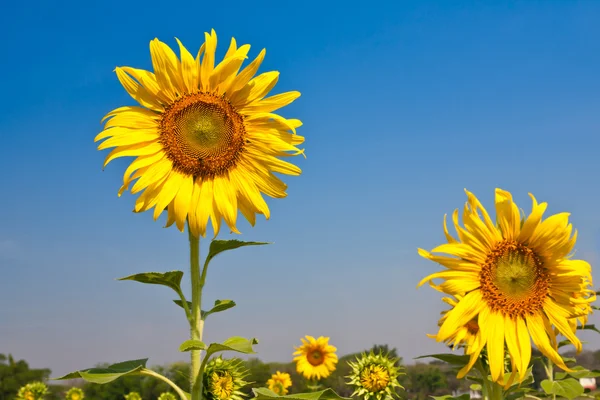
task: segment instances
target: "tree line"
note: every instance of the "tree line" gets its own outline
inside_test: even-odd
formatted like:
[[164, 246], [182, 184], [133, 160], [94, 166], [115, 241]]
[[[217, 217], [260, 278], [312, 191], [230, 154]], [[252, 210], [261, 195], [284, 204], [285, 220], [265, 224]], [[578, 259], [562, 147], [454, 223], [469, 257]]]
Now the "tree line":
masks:
[[[19, 388], [32, 381], [43, 381], [49, 384], [50, 391], [45, 400], [55, 400], [64, 399], [64, 395], [69, 388], [75, 386], [82, 387], [88, 400], [123, 400], [125, 394], [136, 391], [141, 394], [143, 400], [156, 400], [161, 393], [171, 391], [164, 382], [148, 377], [130, 376], [118, 379], [108, 384], [102, 385], [88, 383], [78, 380], [57, 384], [47, 381], [51, 373], [50, 369], [31, 369], [25, 360], [16, 361], [11, 355], [0, 354], [0, 400], [14, 400]], [[431, 396], [450, 394], [454, 392], [468, 392], [470, 383], [456, 378], [457, 369], [442, 361], [420, 362], [404, 365], [395, 348], [389, 349], [388, 345], [376, 345], [364, 351], [388, 352], [391, 357], [398, 358], [397, 364], [401, 366], [403, 373], [398, 380], [405, 389], [397, 389], [401, 398], [420, 400], [427, 399]], [[252, 382], [241, 390], [252, 398], [252, 388], [265, 387], [268, 379], [277, 371], [289, 373], [293, 383], [289, 394], [308, 391], [306, 380], [296, 372], [295, 363], [264, 362], [256, 357], [243, 361], [248, 371], [246, 381]], [[347, 362], [353, 361], [361, 352], [340, 356], [337, 368], [329, 377], [321, 381], [323, 386], [331, 388], [343, 397], [351, 397], [352, 389], [346, 384], [350, 369]], [[189, 364], [184, 361], [171, 364], [151, 367], [152, 369], [166, 376], [181, 387], [186, 387], [189, 380]], [[591, 370], [600, 370], [600, 350], [595, 351], [585, 351], [576, 357], [574, 353], [565, 353], [565, 356], [575, 357], [579, 364]], [[542, 364], [534, 362], [533, 373], [536, 384], [546, 378]], [[534, 350], [533, 357], [540, 354]]]

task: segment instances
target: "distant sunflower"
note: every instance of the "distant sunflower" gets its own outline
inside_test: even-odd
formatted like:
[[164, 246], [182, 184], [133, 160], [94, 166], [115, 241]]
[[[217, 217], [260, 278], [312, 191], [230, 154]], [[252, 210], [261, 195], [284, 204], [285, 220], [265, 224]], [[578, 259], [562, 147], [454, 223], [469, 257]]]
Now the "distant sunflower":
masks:
[[177, 400], [177, 397], [172, 393], [168, 392], [164, 392], [159, 395], [158, 400]]
[[67, 391], [66, 396], [65, 395], [66, 400], [83, 400], [85, 396], [84, 397], [84, 393], [82, 389], [75, 387], [73, 387]]
[[135, 392], [129, 392], [128, 394], [124, 395], [125, 400], [142, 400], [142, 399], [141, 395], [137, 392], [133, 391]]
[[303, 345], [295, 349], [298, 350], [292, 354], [297, 355], [294, 359], [298, 373], [302, 374], [306, 379], [320, 379], [328, 377], [336, 368], [338, 358], [335, 353], [337, 349], [333, 346], [329, 345], [329, 337], [322, 336], [317, 339], [307, 335], [306, 340], [302, 338]]
[[[458, 240], [450, 235], [444, 218], [444, 232], [448, 243], [439, 246], [428, 252], [419, 248], [419, 255], [445, 266], [447, 270], [433, 274], [423, 279], [419, 285], [429, 282], [433, 287], [458, 299], [455, 305], [448, 312], [435, 338], [439, 342], [455, 339], [473, 321], [477, 321], [477, 331], [472, 337], [473, 341], [466, 350], [472, 357], [459, 376], [464, 376], [474, 364], [485, 346], [493, 380], [503, 384], [505, 369], [505, 346], [521, 381], [525, 378], [531, 357], [530, 337], [540, 351], [562, 369], [569, 370], [558, 353], [555, 329], [569, 340], [579, 353], [582, 344], [575, 334], [572, 322], [576, 319], [584, 320], [591, 310], [588, 305], [595, 300], [592, 284], [591, 267], [587, 262], [569, 258], [577, 237], [568, 221], [569, 213], [556, 214], [542, 221], [547, 203], [538, 204], [532, 194], [532, 213], [522, 220], [519, 211], [509, 192], [496, 189], [496, 225], [476, 197], [467, 191], [468, 200], [463, 211], [464, 229], [458, 225], [458, 209], [453, 213], [453, 220], [458, 236]], [[432, 280], [438, 278], [445, 280], [439, 285], [433, 285]], [[443, 253], [454, 257], [439, 256], [432, 253]]]
[[210, 360], [207, 364], [204, 371], [204, 381], [203, 383], [204, 393], [203, 397], [209, 400], [241, 400], [245, 394], [239, 390], [248, 383], [242, 379], [247, 375], [247, 371], [243, 369], [241, 360], [237, 359], [224, 359], [218, 357]]
[[287, 388], [292, 385], [291, 376], [287, 373], [282, 373], [278, 370], [267, 382], [267, 387], [272, 391], [280, 395], [286, 395], [288, 392]]
[[31, 382], [25, 385], [20, 388], [17, 394], [17, 400], [43, 400], [45, 396], [48, 392], [48, 386], [42, 382], [37, 381], [35, 382]]
[[365, 400], [391, 400], [398, 396], [395, 389], [402, 388], [397, 379], [400, 374], [400, 369], [396, 365], [399, 359], [391, 358], [386, 354], [380, 353], [376, 355], [372, 351], [368, 354], [362, 352], [361, 356], [356, 358], [356, 362], [348, 362], [351, 370], [349, 385], [355, 389], [351, 396], [357, 396], [361, 397]]
[[279, 73], [274, 71], [263, 73], [253, 78], [265, 56], [264, 48], [255, 60], [239, 72], [250, 48], [248, 44], [238, 48], [233, 38], [223, 61], [215, 65], [217, 34], [213, 31], [205, 34], [205, 41], [195, 59], [179, 41], [180, 60], [166, 44], [155, 39], [149, 43], [154, 72], [128, 67], [116, 67], [117, 77], [125, 89], [141, 106], [128, 106], [117, 108], [106, 115], [104, 130], [96, 136], [95, 141], [107, 139], [99, 145], [98, 150], [114, 147], [105, 160], [104, 166], [118, 157], [129, 156], [136, 157], [126, 170], [119, 196], [136, 180], [131, 190], [133, 194], [143, 192], [136, 200], [134, 212], [142, 212], [154, 208], [155, 221], [166, 208], [168, 212], [167, 226], [174, 224], [183, 232], [187, 220], [191, 231], [196, 237], [205, 235], [209, 218], [216, 237], [223, 218], [232, 232], [239, 233], [236, 225], [238, 209], [253, 226], [257, 212], [269, 218], [269, 209], [261, 193], [276, 198], [285, 198], [287, 186], [272, 173], [299, 175], [302, 170], [280, 158], [304, 153], [296, 147], [305, 140], [294, 133], [302, 124], [298, 119], [286, 119], [272, 112], [293, 102], [301, 93], [293, 91], [265, 98], [277, 82]]

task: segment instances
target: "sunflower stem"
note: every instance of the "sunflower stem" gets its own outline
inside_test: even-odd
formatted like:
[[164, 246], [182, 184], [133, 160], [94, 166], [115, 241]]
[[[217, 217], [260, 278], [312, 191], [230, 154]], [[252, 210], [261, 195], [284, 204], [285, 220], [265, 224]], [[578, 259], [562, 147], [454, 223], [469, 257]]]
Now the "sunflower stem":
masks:
[[[201, 307], [202, 285], [200, 279], [200, 264], [199, 260], [200, 252], [199, 239], [194, 236], [188, 226], [189, 239], [190, 245], [190, 261], [192, 292], [192, 307], [191, 314], [190, 335], [192, 340], [202, 341], [202, 337], [204, 321], [202, 320]], [[191, 356], [190, 379], [190, 390], [192, 400], [201, 400], [202, 396], [202, 376], [200, 376], [201, 356], [201, 350], [191, 350]]]
[[[552, 361], [548, 358], [547, 361], [548, 361], [546, 365], [545, 366], [546, 373], [549, 381], [552, 382], [554, 381], [553, 365], [554, 365]], [[553, 393], [552, 395], [552, 399], [555, 400], [556, 400], [556, 394]]]

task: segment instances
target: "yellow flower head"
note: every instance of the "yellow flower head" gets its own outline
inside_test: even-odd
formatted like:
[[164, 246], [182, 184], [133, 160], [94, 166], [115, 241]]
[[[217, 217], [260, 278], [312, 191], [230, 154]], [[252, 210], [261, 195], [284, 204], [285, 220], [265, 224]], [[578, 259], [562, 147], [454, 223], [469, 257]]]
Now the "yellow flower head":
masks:
[[267, 382], [267, 387], [272, 391], [280, 395], [286, 395], [288, 392], [287, 388], [292, 385], [291, 376], [287, 373], [282, 373], [278, 370]]
[[[504, 355], [507, 348], [514, 375], [518, 373], [520, 382], [525, 378], [531, 357], [531, 340], [543, 354], [564, 370], [569, 370], [557, 350], [556, 331], [564, 336], [580, 351], [582, 346], [573, 326], [577, 319], [584, 322], [591, 310], [589, 304], [596, 299], [592, 286], [591, 266], [585, 261], [571, 259], [570, 254], [576, 242], [576, 233], [568, 221], [569, 213], [560, 213], [541, 220], [548, 204], [540, 203], [530, 194], [533, 203], [531, 215], [522, 218], [509, 192], [496, 188], [496, 225], [492, 220], [477, 198], [467, 190], [468, 201], [462, 214], [464, 227], [460, 227], [458, 209], [453, 213], [453, 222], [459, 239], [450, 236], [444, 218], [444, 232], [448, 243], [439, 246], [429, 252], [419, 248], [420, 255], [447, 268], [423, 279], [418, 286], [428, 282], [433, 288], [457, 298], [452, 307], [442, 319], [440, 328], [435, 337], [437, 341], [464, 345], [470, 361], [459, 373], [458, 378], [465, 377], [485, 347], [493, 381], [504, 383]], [[434, 285], [433, 279], [443, 279], [442, 284]], [[432, 253], [444, 253], [451, 257], [438, 255]]]
[[400, 374], [400, 369], [396, 365], [398, 359], [391, 358], [386, 354], [380, 353], [376, 355], [372, 351], [368, 354], [364, 353], [353, 362], [348, 363], [351, 368], [351, 374], [347, 377], [350, 378], [349, 385], [354, 387], [354, 391], [351, 396], [359, 396], [366, 400], [372, 399], [377, 400], [390, 400], [398, 396], [394, 388], [402, 388], [397, 379]]
[[137, 392], [131, 392], [125, 395], [124, 396], [125, 400], [142, 400], [142, 399], [141, 395]]
[[333, 346], [329, 345], [329, 337], [320, 337], [317, 339], [311, 336], [306, 336], [306, 339], [301, 339], [303, 343], [300, 347], [296, 347], [297, 352], [292, 353], [297, 356], [294, 359], [298, 372], [308, 379], [320, 379], [328, 377], [336, 368], [338, 358], [335, 353], [337, 349]]
[[176, 396], [172, 393], [168, 392], [164, 392], [159, 395], [158, 400], [178, 400]]
[[204, 376], [204, 398], [211, 400], [241, 400], [245, 394], [239, 390], [248, 383], [242, 379], [248, 374], [242, 367], [242, 362], [238, 359], [224, 359], [218, 357], [210, 360], [205, 367]]
[[123, 185], [119, 191], [119, 196], [135, 181], [130, 191], [134, 194], [142, 192], [135, 202], [134, 212], [141, 212], [154, 208], [154, 220], [158, 218], [164, 210], [168, 211], [167, 227], [174, 223], [182, 232], [187, 221], [194, 236], [204, 236], [209, 218], [216, 237], [223, 219], [232, 232], [239, 233], [236, 225], [238, 209], [251, 224], [255, 224], [255, 214], [263, 214], [268, 220], [270, 212], [261, 194], [276, 198], [285, 198], [287, 186], [272, 173], [300, 175], [300, 168], [280, 159], [304, 153], [296, 147], [305, 140], [295, 132], [302, 124], [298, 119], [286, 119], [272, 112], [293, 102], [301, 93], [294, 91], [266, 97], [277, 82], [279, 73], [272, 70], [254, 77], [265, 56], [264, 48], [255, 60], [239, 71], [250, 49], [248, 44], [238, 47], [233, 38], [223, 60], [218, 64], [215, 59], [217, 37], [214, 31], [205, 34], [205, 42], [194, 58], [178, 39], [180, 58], [165, 44], [156, 39], [149, 43], [154, 72], [128, 67], [116, 67], [117, 77], [125, 89], [140, 105], [116, 108], [104, 117], [104, 130], [96, 136], [95, 141], [105, 140], [97, 149], [115, 148], [107, 155], [104, 165], [119, 157], [128, 156], [136, 157], [125, 171]]
[[25, 385], [20, 388], [17, 394], [17, 400], [42, 400], [48, 391], [48, 387], [42, 382], [32, 382]]
[[66, 400], [83, 400], [84, 397], [84, 393], [82, 389], [75, 387], [73, 387], [67, 391], [66, 396], [65, 395]]

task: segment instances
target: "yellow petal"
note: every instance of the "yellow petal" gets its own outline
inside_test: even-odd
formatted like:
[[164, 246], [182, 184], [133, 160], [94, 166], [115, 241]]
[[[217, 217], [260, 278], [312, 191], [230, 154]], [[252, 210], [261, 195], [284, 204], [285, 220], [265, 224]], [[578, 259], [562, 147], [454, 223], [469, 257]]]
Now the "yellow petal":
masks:
[[558, 330], [565, 337], [575, 346], [577, 353], [581, 352], [582, 348], [582, 343], [570, 328], [568, 319], [573, 317], [572, 315], [554, 302], [550, 297], [545, 299], [543, 308], [549, 320]]
[[531, 213], [524, 222], [518, 237], [517, 240], [522, 243], [528, 243], [531, 236], [538, 226], [547, 207], [547, 203], [538, 204], [533, 194], [528, 193], [532, 200], [532, 211]]
[[155, 221], [164, 210], [172, 201], [175, 197], [184, 180], [184, 176], [175, 170], [171, 170], [165, 182], [156, 205], [153, 217]]
[[149, 142], [147, 143], [142, 143], [128, 146], [124, 146], [118, 147], [114, 149], [109, 153], [105, 159], [104, 164], [104, 168], [111, 161], [117, 158], [128, 156], [147, 156], [155, 154], [164, 150], [161, 144], [157, 142]]
[[516, 324], [515, 328], [517, 336], [517, 342], [520, 350], [520, 364], [518, 367], [521, 381], [525, 378], [531, 357], [531, 341], [529, 333], [525, 321], [522, 316], [516, 319]]
[[184, 46], [177, 37], [176, 40], [179, 46], [181, 63], [178, 63], [180, 77], [185, 89], [189, 93], [195, 93], [198, 89], [199, 79], [198, 72], [199, 72], [196, 66], [196, 62], [194, 58], [188, 50]]
[[301, 96], [301, 93], [296, 91], [290, 91], [252, 102], [243, 106], [238, 110], [243, 113], [271, 112], [286, 106], [290, 104], [295, 100]]
[[483, 299], [479, 290], [474, 290], [467, 294], [463, 299], [458, 302], [457, 306], [447, 313], [447, 318], [441, 326], [437, 335], [437, 341], [445, 341], [477, 315], [481, 310], [487, 306]]
[[271, 71], [262, 74], [254, 78], [246, 85], [238, 91], [230, 91], [229, 97], [232, 104], [236, 107], [242, 108], [245, 105], [264, 98], [268, 93], [277, 83], [279, 76], [279, 72], [275, 71]]
[[148, 168], [148, 169], [140, 179], [138, 179], [132, 188], [130, 193], [134, 194], [138, 192], [144, 188], [156, 182], [165, 178], [169, 173], [172, 169], [172, 161], [165, 157]]
[[153, 67], [157, 82], [159, 86], [171, 99], [175, 99], [179, 95], [184, 93], [184, 86], [179, 73], [179, 61], [169, 46], [155, 38], [155, 39], [150, 42], [150, 49]]
[[236, 227], [237, 213], [237, 196], [234, 188], [228, 177], [218, 176], [214, 178], [214, 200], [217, 207], [216, 207], [220, 214], [224, 217], [225, 221], [231, 230], [236, 233], [239, 233]]
[[491, 375], [493, 380], [500, 383], [503, 381], [504, 373], [504, 318], [501, 313], [492, 311], [489, 315], [488, 320], [486, 325], [480, 325], [480, 329], [482, 330], [482, 335], [487, 338], [488, 362], [489, 362]]
[[217, 47], [217, 37], [215, 31], [211, 29], [211, 34], [205, 33], [205, 50], [201, 65], [200, 75], [201, 87], [203, 91], [209, 91], [212, 89], [209, 82], [210, 76], [214, 68], [216, 47]]
[[133, 98], [140, 104], [145, 107], [158, 112], [162, 112], [164, 109], [159, 100], [154, 96], [145, 88], [136, 82], [128, 75], [124, 72], [122, 68], [117, 67], [115, 71], [120, 82], [125, 89], [130, 95]]
[[264, 48], [255, 59], [245, 68], [237, 75], [236, 75], [227, 91], [228, 95], [233, 94], [244, 87], [256, 73], [260, 65], [264, 59], [266, 52]]
[[193, 190], [194, 185], [193, 182], [194, 181], [192, 176], [185, 176], [183, 181], [177, 194], [173, 202], [173, 206], [176, 224], [179, 230], [182, 231], [184, 230], [186, 218], [191, 209], [191, 206]]
[[556, 365], [568, 372], [573, 371], [567, 367], [561, 357], [553, 347], [550, 342], [548, 335], [544, 327], [544, 322], [542, 316], [538, 313], [532, 315], [528, 314], [525, 315], [528, 330], [531, 334], [532, 339], [537, 348]]
[[496, 206], [496, 213], [499, 226], [503, 236], [503, 238], [510, 240], [517, 238], [520, 232], [520, 215], [517, 205], [513, 202], [512, 195], [508, 192], [500, 189], [496, 189], [496, 196], [495, 200]]

